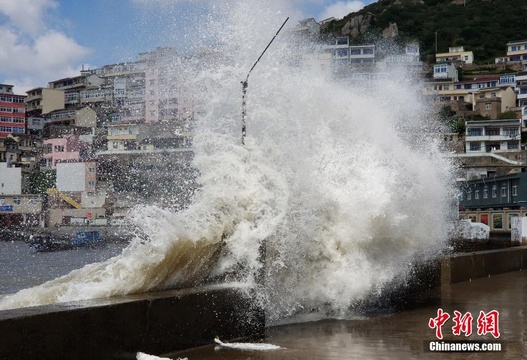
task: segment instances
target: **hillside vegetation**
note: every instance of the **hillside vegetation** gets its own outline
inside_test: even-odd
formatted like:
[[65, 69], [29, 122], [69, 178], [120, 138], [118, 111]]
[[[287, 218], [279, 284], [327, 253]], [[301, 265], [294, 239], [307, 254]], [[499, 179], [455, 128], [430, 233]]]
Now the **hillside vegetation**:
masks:
[[415, 39], [419, 41], [423, 60], [432, 61], [435, 52], [437, 39], [437, 52], [448, 52], [448, 48], [452, 46], [464, 46], [466, 50], [473, 51], [476, 64], [485, 64], [494, 63], [494, 58], [506, 55], [506, 44], [511, 41], [527, 39], [527, 0], [380, 0], [355, 13], [351, 13], [341, 20], [331, 22], [326, 29], [326, 35], [340, 36], [344, 26], [353, 18], [361, 15], [371, 17], [368, 32], [352, 39], [353, 43], [361, 43], [377, 36], [391, 24], [396, 23], [399, 31], [399, 39]]

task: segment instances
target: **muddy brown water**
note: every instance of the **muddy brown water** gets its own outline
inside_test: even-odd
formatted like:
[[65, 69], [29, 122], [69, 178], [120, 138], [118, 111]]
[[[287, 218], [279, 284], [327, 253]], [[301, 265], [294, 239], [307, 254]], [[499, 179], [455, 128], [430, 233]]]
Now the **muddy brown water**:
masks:
[[[293, 324], [269, 328], [264, 342], [282, 347], [282, 349], [270, 351], [252, 351], [221, 348], [213, 345], [165, 355], [172, 359], [185, 358], [189, 360], [222, 359], [236, 360], [245, 359], [277, 360], [306, 359], [490, 359], [527, 359], [527, 271], [518, 271], [451, 285], [441, 289], [439, 303], [412, 310], [377, 316], [359, 320], [328, 320], [306, 323]], [[449, 340], [500, 344], [501, 352], [433, 352], [429, 351], [430, 341], [451, 341]], [[501, 334], [497, 339], [490, 333], [483, 335], [477, 335], [477, 318], [481, 311], [486, 314], [493, 310], [497, 310], [499, 314], [498, 328]], [[469, 312], [473, 317], [472, 334], [467, 338], [463, 332], [458, 336], [453, 334], [453, 318], [455, 309], [463, 314]], [[442, 326], [443, 340], [438, 340], [434, 329], [429, 327], [429, 320], [436, 317], [439, 307], [452, 317]]]

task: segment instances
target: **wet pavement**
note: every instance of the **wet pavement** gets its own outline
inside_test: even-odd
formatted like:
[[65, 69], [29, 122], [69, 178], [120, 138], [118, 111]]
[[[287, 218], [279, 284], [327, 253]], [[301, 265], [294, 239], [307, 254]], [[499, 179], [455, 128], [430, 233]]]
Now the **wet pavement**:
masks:
[[[189, 360], [220, 359], [288, 359], [474, 359], [527, 359], [527, 271], [518, 271], [451, 285], [441, 289], [441, 298], [438, 304], [425, 306], [417, 309], [358, 320], [328, 320], [287, 325], [269, 328], [264, 342], [280, 346], [280, 350], [266, 351], [254, 351], [220, 348], [212, 344], [208, 346], [170, 354], [171, 359], [185, 358]], [[448, 341], [478, 342], [480, 346], [490, 343], [499, 344], [501, 351], [491, 352], [430, 352], [430, 341], [437, 341], [441, 345]], [[454, 335], [453, 330], [455, 323], [453, 319], [456, 310], [463, 314], [470, 313], [473, 319], [469, 322], [472, 326], [472, 334], [467, 337], [468, 327], [458, 335]], [[429, 328], [429, 320], [438, 316], [438, 307], [451, 316], [441, 328], [444, 339], [440, 340], [436, 337], [436, 328]], [[498, 313], [498, 321], [493, 323], [490, 314], [495, 309]], [[482, 311], [487, 321], [478, 322], [478, 318]], [[480, 328], [484, 335], [477, 335]], [[498, 330], [501, 336], [494, 338]]]

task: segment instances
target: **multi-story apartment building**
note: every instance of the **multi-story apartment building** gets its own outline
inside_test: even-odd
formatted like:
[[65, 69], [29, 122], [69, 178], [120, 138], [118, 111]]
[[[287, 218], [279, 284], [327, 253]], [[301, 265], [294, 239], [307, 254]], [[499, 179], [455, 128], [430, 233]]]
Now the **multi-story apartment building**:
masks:
[[452, 79], [447, 79], [444, 81], [436, 81], [429, 83], [428, 87], [425, 91], [425, 95], [434, 96], [436, 101], [443, 102], [459, 101], [461, 102], [472, 103], [473, 99], [474, 93], [483, 90], [481, 89], [496, 88], [499, 86], [500, 76], [486, 76], [484, 77], [477, 77], [471, 80], [459, 81], [455, 81]]
[[[512, 41], [506, 44], [506, 56], [499, 57], [495, 58], [495, 64], [501, 64], [505, 63], [510, 67], [517, 67], [523, 70], [527, 70], [527, 65], [525, 65], [525, 60], [527, 60], [527, 40], [518, 40]], [[523, 61], [523, 66], [521, 65]]]
[[66, 109], [55, 110], [46, 114], [43, 116], [45, 124], [54, 125], [59, 125], [68, 127], [72, 127], [95, 128], [97, 125], [97, 117], [96, 113], [92, 108], [88, 106], [82, 107], [70, 107]]
[[520, 172], [498, 176], [486, 177], [485, 178], [468, 180], [462, 188], [462, 195], [460, 201], [461, 215], [475, 222], [480, 222], [488, 225], [493, 232], [510, 232], [512, 227], [512, 219], [516, 217], [523, 217], [527, 216], [527, 173]]
[[474, 60], [474, 56], [472, 51], [465, 51], [463, 46], [459, 46], [455, 47], [449, 47], [448, 53], [436, 53], [436, 63], [455, 63], [472, 64]]
[[523, 72], [521, 72], [517, 74], [516, 74], [515, 78], [517, 95], [517, 106], [519, 107], [523, 107], [527, 106], [527, 71]]
[[420, 73], [423, 68], [423, 63], [419, 60], [420, 52], [420, 48], [418, 42], [411, 42], [405, 45], [404, 53], [398, 54], [392, 54], [385, 57], [381, 62], [383, 66], [387, 68], [397, 66], [403, 66], [407, 69], [412, 70], [419, 70]]
[[0, 84], [0, 137], [4, 137], [10, 134], [24, 134], [26, 122], [25, 117], [26, 110], [25, 109], [25, 100], [26, 96], [22, 95], [17, 95], [13, 93], [13, 85]]
[[507, 44], [507, 56], [510, 62], [511, 61], [520, 61], [527, 60], [527, 40], [519, 40], [515, 41], [512, 41], [508, 43]]
[[349, 47], [349, 60], [352, 65], [359, 64], [364, 64], [371, 65], [375, 63], [375, 45], [353, 45]]
[[40, 87], [29, 90], [26, 92], [28, 95], [26, 99], [26, 109], [29, 116], [34, 116], [38, 117], [42, 115], [46, 114], [52, 111], [60, 109], [64, 109], [65, 105], [64, 90], [59, 89], [55, 89], [45, 88]]
[[473, 120], [465, 122], [466, 131], [464, 139], [465, 143], [465, 152], [451, 153], [449, 156], [459, 159], [461, 167], [459, 176], [468, 180], [483, 177], [502, 175], [518, 171], [525, 166], [526, 160], [525, 152], [521, 147], [521, 119], [510, 119], [508, 120]]
[[459, 81], [458, 75], [458, 71], [455, 65], [451, 63], [440, 63], [438, 64], [434, 64], [433, 69], [433, 79], [436, 81], [446, 81], [452, 83]]
[[471, 93], [472, 106], [472, 110], [478, 114], [489, 117], [491, 119], [496, 119], [500, 114], [516, 108], [516, 94], [511, 86], [503, 86], [505, 87], [483, 88], [476, 90]]
[[335, 66], [336, 65], [347, 65], [352, 64], [356, 65], [361, 64], [366, 64], [371, 65], [375, 63], [375, 45], [371, 44], [361, 45], [350, 45], [349, 37], [337, 37], [334, 44], [324, 46], [323, 49], [332, 53]]
[[146, 154], [156, 152], [169, 152], [173, 150], [179, 151], [183, 150], [188, 151], [192, 144], [192, 138], [189, 133], [182, 132], [177, 129], [167, 129], [172, 126], [162, 123], [153, 123], [149, 124], [115, 124], [106, 126], [108, 130], [107, 137], [107, 150], [97, 154], [100, 156], [122, 154]]
[[138, 150], [138, 144], [137, 139], [139, 132], [139, 124], [128, 124], [124, 123], [122, 124], [113, 124], [107, 126], [107, 152], [115, 154], [124, 152], [129, 151]]
[[125, 123], [141, 123], [145, 121], [145, 77], [146, 63], [143, 58], [138, 61], [108, 65], [91, 71], [99, 76], [105, 79], [106, 83], [113, 91], [113, 102], [101, 115], [102, 123], [106, 124]]
[[104, 79], [102, 79], [97, 75], [83, 71], [82, 71], [80, 76], [65, 78], [49, 82], [48, 84], [48, 88], [53, 89], [59, 89], [64, 91], [65, 101], [65, 108], [74, 107], [79, 107], [81, 103], [80, 98], [80, 92], [88, 88], [97, 88], [104, 85]]
[[193, 121], [194, 113], [194, 102], [188, 90], [187, 72], [184, 68], [184, 58], [173, 48], [158, 48], [155, 51], [141, 54], [141, 58], [147, 63], [147, 68], [145, 74], [145, 123], [163, 122], [172, 124], [181, 131], [188, 130], [189, 123]]
[[43, 157], [43, 162], [41, 168], [44, 170], [55, 169], [58, 162], [78, 161], [89, 157], [91, 147], [89, 143], [80, 140], [79, 135], [71, 134], [60, 138], [48, 139], [43, 141], [44, 152]]
[[36, 136], [28, 134], [20, 134], [14, 135], [10, 134], [4, 138], [0, 138], [0, 162], [6, 162], [11, 166], [15, 167], [32, 168], [38, 161], [40, 157], [42, 149], [42, 141], [37, 138]]
[[509, 120], [477, 120], [465, 122], [466, 128], [466, 154], [479, 154], [492, 153], [506, 156], [511, 153], [517, 153], [520, 151], [521, 139], [521, 121], [518, 119], [513, 119]]

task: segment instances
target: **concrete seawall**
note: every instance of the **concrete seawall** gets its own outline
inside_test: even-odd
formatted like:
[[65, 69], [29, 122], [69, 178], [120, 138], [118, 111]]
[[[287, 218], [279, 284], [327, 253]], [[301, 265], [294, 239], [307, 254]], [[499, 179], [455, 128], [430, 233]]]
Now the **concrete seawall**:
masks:
[[153, 354], [164, 354], [174, 351], [213, 343], [215, 335], [227, 340], [242, 338], [261, 338], [264, 333], [264, 318], [263, 311], [255, 307], [242, 290], [233, 286], [210, 286], [196, 289], [173, 291], [167, 291], [106, 299], [12, 310], [0, 311], [0, 359], [55, 359], [102, 359], [135, 359], [138, 351]]
[[491, 250], [456, 254], [440, 260], [441, 285], [447, 285], [502, 273], [524, 269], [527, 265], [527, 246], [518, 246], [501, 249]]
[[[216, 335], [225, 340], [263, 338], [265, 333], [265, 318], [263, 310], [254, 306], [253, 301], [240, 289], [235, 286], [223, 285], [175, 291], [167, 291], [106, 299], [4, 311], [0, 311], [0, 359], [88, 359], [134, 359], [138, 351], [159, 355], [167, 354], [179, 350], [211, 344]], [[451, 255], [421, 269], [416, 276], [416, 280], [390, 294], [400, 302], [415, 298], [431, 289], [439, 290], [451, 284], [496, 274], [524, 269], [527, 265], [527, 245], [509, 248]]]

